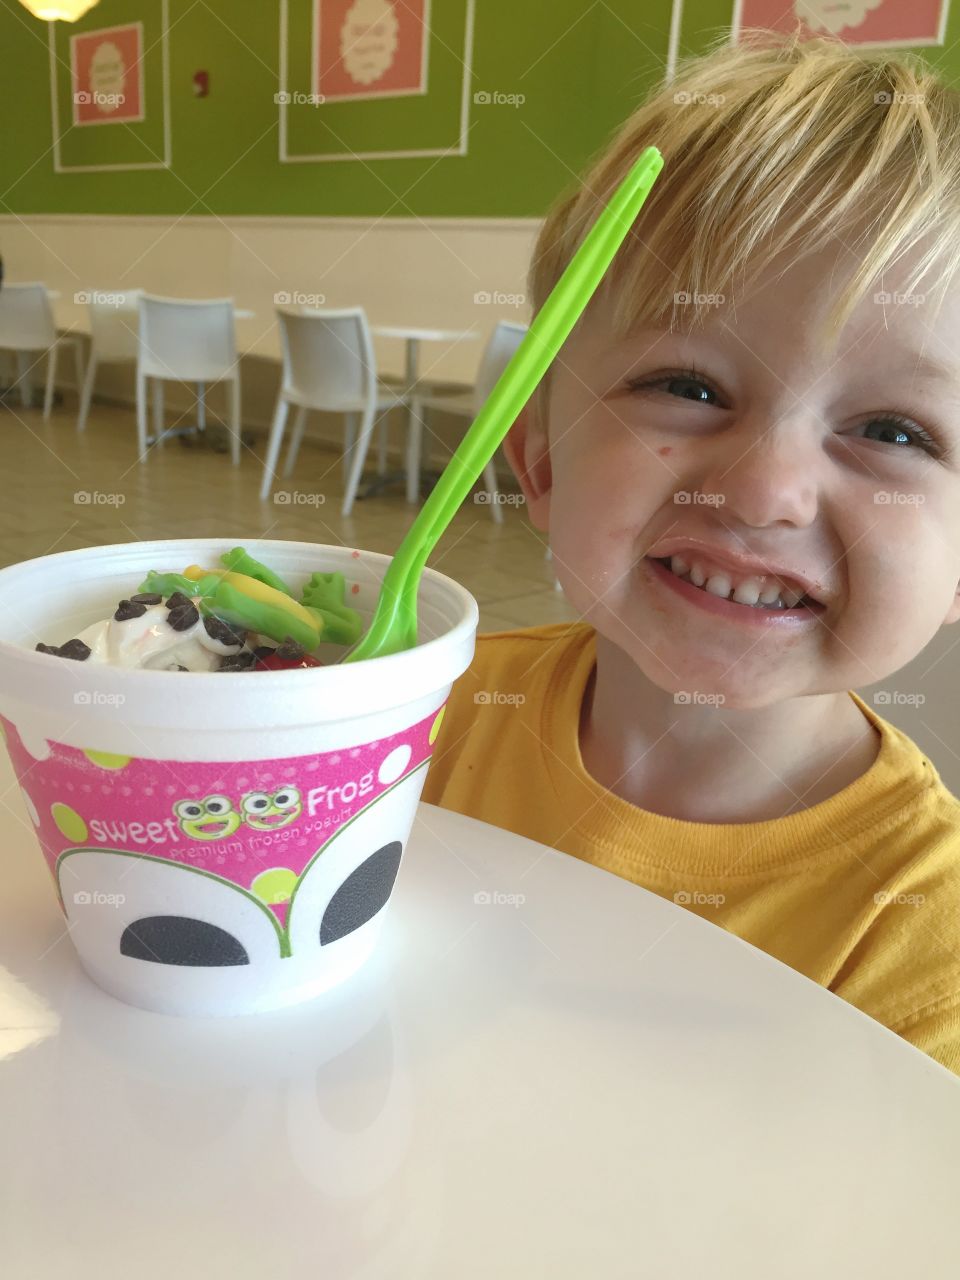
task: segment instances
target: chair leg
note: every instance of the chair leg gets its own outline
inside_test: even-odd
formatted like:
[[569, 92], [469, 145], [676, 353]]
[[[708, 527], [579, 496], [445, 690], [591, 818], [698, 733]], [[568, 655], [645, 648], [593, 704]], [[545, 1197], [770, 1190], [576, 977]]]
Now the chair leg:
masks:
[[[83, 360], [83, 353], [81, 347], [81, 339], [73, 338], [73, 361], [77, 371], [77, 397], [81, 396], [84, 381]], [[91, 357], [92, 359], [93, 353], [91, 348]]]
[[49, 420], [52, 408], [59, 344], [55, 343], [47, 351], [47, 368], [43, 415], [44, 421]]
[[503, 523], [504, 516], [499, 502], [494, 463], [491, 459], [485, 467], [483, 472], [484, 482], [493, 520], [498, 523]]
[[342, 462], [342, 476], [344, 487], [347, 484], [352, 455], [352, 451], [355, 447], [357, 435], [358, 421], [361, 415], [356, 412], [349, 412], [345, 414], [344, 429], [344, 448]]
[[306, 407], [300, 405], [294, 418], [293, 429], [284, 465], [284, 477], [289, 476], [292, 472], [301, 444], [308, 412]]
[[138, 372], [136, 379], [136, 408], [138, 443], [138, 459], [140, 463], [144, 463], [147, 455], [147, 379], [145, 375]]
[[165, 426], [164, 391], [163, 380], [155, 376], [152, 381], [152, 397], [153, 431], [155, 442], [162, 445], [164, 436]]
[[198, 431], [202, 433], [206, 428], [206, 413], [205, 390], [205, 384], [197, 383], [197, 421]]
[[31, 365], [29, 361], [29, 353], [22, 351], [16, 351], [17, 372], [17, 383], [19, 384], [21, 405], [24, 408], [29, 408], [32, 401], [32, 382], [30, 376]]
[[276, 467], [290, 404], [280, 395], [278, 399], [268, 439], [268, 444], [259, 496], [262, 501], [267, 499], [276, 474]]
[[342, 513], [345, 517], [351, 513], [355, 500], [375, 423], [376, 405], [375, 401], [370, 403], [364, 411], [360, 427], [342, 507]]
[[380, 420], [378, 436], [378, 475], [382, 477], [387, 474], [387, 461], [388, 427], [389, 415], [385, 412]]
[[229, 421], [228, 428], [230, 433], [231, 459], [232, 465], [237, 466], [240, 461], [241, 431], [240, 400], [240, 389], [239, 374], [228, 380], [229, 410]]
[[97, 364], [95, 353], [92, 348], [91, 350], [81, 391], [77, 425], [77, 432], [83, 432], [86, 428], [96, 374]]
[[406, 500], [411, 504], [419, 501], [422, 432], [424, 411], [419, 400], [415, 398], [411, 403], [410, 409], [406, 453]]

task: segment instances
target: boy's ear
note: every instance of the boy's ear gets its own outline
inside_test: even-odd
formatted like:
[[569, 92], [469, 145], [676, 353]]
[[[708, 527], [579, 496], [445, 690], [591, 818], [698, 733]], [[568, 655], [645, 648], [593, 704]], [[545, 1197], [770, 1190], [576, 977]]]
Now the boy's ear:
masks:
[[545, 532], [549, 529], [550, 500], [552, 488], [552, 474], [547, 433], [535, 406], [536, 393], [524, 406], [503, 442], [504, 451], [511, 468], [525, 496], [531, 520], [535, 527]]
[[960, 583], [958, 583], [958, 587], [953, 601], [942, 625], [950, 625], [960, 620]]

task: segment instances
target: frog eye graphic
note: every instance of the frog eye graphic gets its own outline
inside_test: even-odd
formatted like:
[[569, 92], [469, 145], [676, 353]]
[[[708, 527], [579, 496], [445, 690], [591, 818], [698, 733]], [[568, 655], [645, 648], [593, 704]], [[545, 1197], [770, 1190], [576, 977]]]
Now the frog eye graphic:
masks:
[[300, 803], [300, 793], [298, 789], [294, 787], [287, 787], [275, 793], [273, 800], [274, 806], [282, 810], [289, 810], [294, 808]]
[[220, 795], [212, 795], [205, 798], [203, 805], [207, 813], [213, 816], [220, 816], [230, 812], [232, 808], [231, 801], [227, 797]]
[[251, 792], [242, 799], [242, 808], [244, 812], [255, 816], [264, 812], [270, 808], [271, 801], [269, 796], [263, 792]]
[[196, 801], [188, 800], [183, 800], [178, 802], [174, 806], [174, 811], [179, 818], [189, 820], [194, 820], [202, 816], [204, 811], [202, 805]]

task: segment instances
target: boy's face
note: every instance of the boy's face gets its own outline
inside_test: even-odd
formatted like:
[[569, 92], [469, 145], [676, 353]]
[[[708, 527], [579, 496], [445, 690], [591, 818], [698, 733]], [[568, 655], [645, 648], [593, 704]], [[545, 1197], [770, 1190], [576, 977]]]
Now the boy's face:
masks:
[[[598, 298], [552, 367], [546, 432], [526, 410], [508, 438], [507, 453], [524, 489], [535, 526], [549, 531], [557, 575], [572, 606], [662, 688], [722, 691], [728, 706], [744, 708], [872, 683], [900, 668], [922, 650], [942, 625], [960, 617], [960, 290], [950, 292], [936, 314], [934, 301], [896, 300], [903, 278], [888, 277], [886, 306], [870, 290], [832, 347], [818, 345], [818, 332], [850, 261], [829, 247], [802, 262], [770, 273], [730, 306], [716, 307], [704, 327], [687, 334], [645, 329], [620, 342], [612, 334], [609, 303]], [[794, 568], [822, 587], [823, 608], [812, 627], [749, 626], [698, 608], [663, 582], [646, 556], [668, 537], [686, 537]], [[912, 427], [923, 428], [941, 447], [928, 452]]]

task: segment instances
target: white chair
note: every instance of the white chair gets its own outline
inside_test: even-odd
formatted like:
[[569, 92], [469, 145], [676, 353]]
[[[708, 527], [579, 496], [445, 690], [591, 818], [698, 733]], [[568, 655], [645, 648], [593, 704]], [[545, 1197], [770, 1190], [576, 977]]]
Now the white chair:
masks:
[[[481, 358], [474, 387], [460, 392], [444, 393], [431, 391], [429, 387], [414, 389], [411, 405], [411, 423], [407, 444], [407, 500], [413, 502], [419, 499], [421, 443], [425, 409], [436, 409], [455, 414], [463, 414], [473, 420], [479, 412], [528, 329], [527, 325], [501, 321], [495, 326]], [[492, 458], [484, 469], [484, 482], [492, 517], [497, 522], [503, 522], [503, 514], [498, 498], [495, 467]]]
[[28, 364], [28, 355], [32, 353], [46, 354], [47, 362], [43, 417], [49, 419], [52, 406], [58, 353], [62, 346], [74, 346], [78, 391], [83, 381], [81, 338], [76, 334], [57, 334], [46, 286], [38, 283], [4, 284], [0, 292], [0, 349], [16, 352], [21, 401], [25, 408], [29, 406], [31, 388], [29, 374], [36, 360]]
[[[138, 352], [139, 299], [143, 291], [136, 289], [111, 293], [91, 291], [89, 303], [90, 333], [90, 348], [77, 421], [77, 432], [83, 432], [86, 427], [98, 365], [137, 362]], [[162, 422], [155, 422], [154, 430], [157, 435], [162, 431]]]
[[385, 470], [385, 444], [386, 413], [395, 406], [406, 403], [402, 391], [378, 381], [373, 346], [367, 317], [362, 307], [335, 309], [276, 309], [280, 323], [283, 364], [282, 383], [268, 439], [260, 497], [266, 500], [275, 477], [278, 458], [290, 406], [297, 410], [283, 474], [291, 473], [298, 452], [308, 412], [312, 409], [345, 413], [343, 469], [346, 490], [341, 513], [348, 515], [353, 507], [371, 434], [379, 418], [381, 427], [380, 448], [380, 470]]
[[139, 321], [136, 396], [139, 460], [144, 463], [147, 452], [147, 378], [154, 378], [154, 413], [158, 426], [157, 442], [163, 439], [163, 384], [165, 380], [196, 383], [198, 399], [198, 429], [205, 429], [205, 393], [207, 385], [222, 381], [227, 382], [229, 402], [227, 426], [233, 465], [240, 461], [240, 381], [236, 350], [234, 305], [232, 299], [193, 300], [165, 298], [142, 293], [139, 300]]

